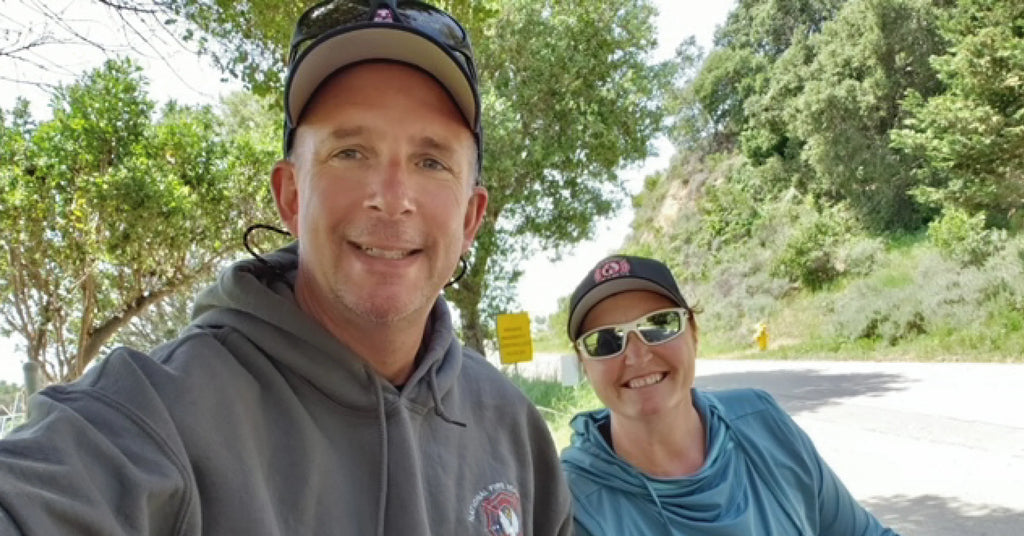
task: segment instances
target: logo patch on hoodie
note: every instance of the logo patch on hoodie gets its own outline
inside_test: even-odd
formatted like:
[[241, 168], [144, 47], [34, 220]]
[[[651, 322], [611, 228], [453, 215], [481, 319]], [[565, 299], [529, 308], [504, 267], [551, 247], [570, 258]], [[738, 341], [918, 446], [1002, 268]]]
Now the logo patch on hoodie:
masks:
[[478, 519], [483, 523], [487, 534], [491, 536], [523, 536], [522, 519], [519, 494], [516, 488], [510, 484], [503, 482], [499, 482], [490, 485], [475, 496], [470, 507], [469, 521], [474, 523]]

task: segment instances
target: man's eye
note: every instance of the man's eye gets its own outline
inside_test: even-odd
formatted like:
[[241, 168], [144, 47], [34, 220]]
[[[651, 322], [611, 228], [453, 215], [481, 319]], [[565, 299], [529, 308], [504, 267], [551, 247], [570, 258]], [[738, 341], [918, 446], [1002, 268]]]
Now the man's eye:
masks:
[[353, 149], [343, 149], [335, 153], [334, 158], [344, 159], [346, 160], [353, 159], [357, 159], [361, 157], [360, 153], [357, 149]]
[[443, 163], [433, 158], [425, 158], [421, 161], [420, 166], [428, 170], [443, 171], [448, 170], [448, 167]]

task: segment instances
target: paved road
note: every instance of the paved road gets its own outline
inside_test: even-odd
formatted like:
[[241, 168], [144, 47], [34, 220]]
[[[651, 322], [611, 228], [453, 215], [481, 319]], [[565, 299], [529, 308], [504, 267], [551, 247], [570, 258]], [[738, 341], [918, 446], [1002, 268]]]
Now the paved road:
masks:
[[[861, 503], [904, 536], [1024, 536], [1024, 365], [909, 363], [698, 360], [697, 386], [708, 389], [754, 386], [770, 391], [810, 435], [821, 453]], [[547, 357], [547, 371], [555, 370], [555, 357]], [[537, 365], [544, 368], [544, 357]]]

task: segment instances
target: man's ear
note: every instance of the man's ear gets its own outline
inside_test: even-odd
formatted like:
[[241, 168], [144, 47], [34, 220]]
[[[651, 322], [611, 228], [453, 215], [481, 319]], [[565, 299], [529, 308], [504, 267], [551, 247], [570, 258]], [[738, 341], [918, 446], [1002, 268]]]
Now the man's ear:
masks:
[[287, 229], [295, 238], [299, 238], [298, 216], [299, 212], [299, 198], [298, 179], [294, 164], [287, 160], [279, 160], [274, 166], [272, 172], [272, 188], [278, 212]]
[[488, 203], [489, 196], [487, 190], [482, 186], [473, 186], [467, 205], [464, 221], [464, 239], [462, 251], [464, 253], [469, 250], [482, 223]]

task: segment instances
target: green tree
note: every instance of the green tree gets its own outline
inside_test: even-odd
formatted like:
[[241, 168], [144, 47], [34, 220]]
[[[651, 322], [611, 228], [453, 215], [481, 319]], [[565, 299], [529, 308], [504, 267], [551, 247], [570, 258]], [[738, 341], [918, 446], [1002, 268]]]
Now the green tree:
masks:
[[1, 250], [0, 321], [4, 334], [18, 334], [24, 341], [28, 359], [40, 364], [46, 382], [65, 381], [77, 377], [121, 327], [153, 304], [205, 276], [241, 248], [239, 238], [246, 223], [268, 217], [270, 204], [264, 175], [277, 151], [255, 148], [245, 138], [229, 138], [215, 113], [208, 107], [188, 108], [170, 102], [156, 115], [156, 104], [146, 96], [146, 81], [128, 60], [112, 60], [68, 86], [59, 88], [51, 101], [53, 119], [35, 125], [22, 102], [3, 121], [3, 145], [0, 152], [0, 223], [8, 230]]
[[850, 206], [868, 226], [877, 231], [918, 228], [927, 218], [908, 192], [914, 183], [909, 160], [901, 153], [890, 148], [889, 131], [901, 126], [907, 114], [900, 104], [910, 89], [931, 96], [941, 89], [928, 58], [945, 50], [945, 41], [939, 36], [936, 9], [927, 0], [860, 0], [846, 4], [834, 21], [811, 41], [816, 55], [806, 70], [804, 90], [790, 102], [790, 132], [804, 141], [800, 158], [808, 163], [815, 175], [812, 193], [836, 201], [848, 200]]
[[653, 8], [646, 2], [622, 1], [580, 1], [551, 4], [534, 0], [507, 1], [476, 45], [484, 84], [486, 155], [485, 181], [491, 194], [487, 218], [472, 255], [467, 277], [448, 294], [463, 318], [463, 340], [480, 349], [494, 314], [505, 308], [526, 256], [535, 248], [559, 250], [591, 236], [595, 221], [612, 213], [618, 201], [625, 198], [617, 172], [625, 165], [643, 160], [650, 152], [650, 142], [663, 126], [660, 103], [674, 73], [673, 65], [649, 65], [648, 54], [654, 48]]
[[946, 8], [942, 20], [942, 31], [951, 44], [947, 53], [933, 57], [932, 63], [947, 90], [935, 96], [913, 91], [905, 103], [910, 115], [905, 128], [893, 133], [893, 145], [921, 158], [917, 174], [923, 187], [917, 193], [920, 199], [934, 206], [958, 208], [969, 213], [987, 212], [989, 226], [1008, 227], [1016, 218], [1018, 226], [1024, 227], [1024, 141], [1024, 3], [996, 0], [965, 0]]
[[716, 33], [714, 47], [705, 60], [698, 74], [690, 85], [692, 103], [704, 112], [698, 115], [707, 123], [693, 130], [713, 139], [712, 150], [723, 151], [735, 147], [740, 134], [754, 116], [748, 108], [748, 99], [764, 94], [771, 79], [769, 74], [774, 64], [790, 47], [794, 41], [820, 32], [826, 22], [834, 18], [839, 8], [846, 0], [740, 0], [723, 25]]
[[[674, 64], [651, 65], [648, 54], [655, 48], [654, 9], [647, 0], [577, 0], [553, 3], [541, 0], [455, 0], [439, 3], [467, 25], [475, 47], [482, 88], [486, 153], [483, 179], [491, 194], [486, 219], [469, 259], [465, 277], [447, 292], [451, 302], [459, 309], [465, 343], [480, 350], [493, 329], [493, 314], [509, 307], [522, 262], [537, 248], [559, 251], [591, 235], [596, 221], [612, 213], [625, 196], [617, 171], [650, 155], [650, 141], [662, 128], [663, 116], [660, 105], [675, 72]], [[206, 49], [220, 65], [258, 92], [273, 94], [281, 91], [281, 67], [294, 21], [307, 3], [293, 4], [251, 0], [243, 3], [178, 0], [170, 2], [178, 16], [206, 31]]]

